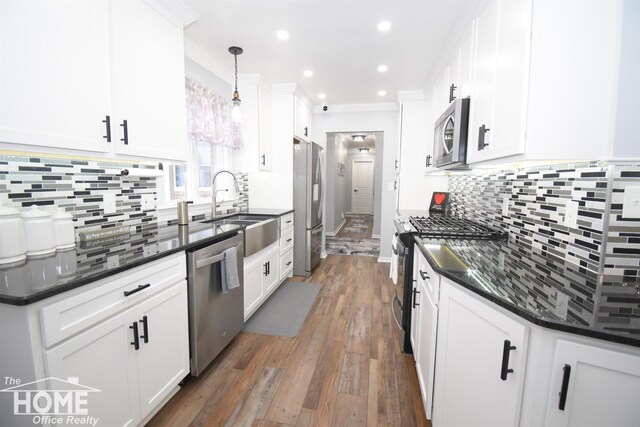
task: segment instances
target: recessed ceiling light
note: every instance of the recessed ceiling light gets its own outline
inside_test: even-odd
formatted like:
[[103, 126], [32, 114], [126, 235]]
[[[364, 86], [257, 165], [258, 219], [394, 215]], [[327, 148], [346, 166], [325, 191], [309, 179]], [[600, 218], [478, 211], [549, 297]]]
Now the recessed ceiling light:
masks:
[[313, 76], [313, 71], [309, 70], [305, 70], [303, 74], [305, 75], [303, 76], [309, 77]]
[[277, 38], [281, 40], [285, 40], [289, 39], [289, 34], [288, 32], [284, 30], [281, 30], [277, 32]]
[[384, 90], [380, 90], [376, 93], [380, 96], [384, 96], [386, 95], [386, 91]]
[[388, 66], [386, 65], [379, 65], [377, 68], [378, 71], [382, 73], [387, 71], [388, 70]]
[[324, 99], [326, 98], [326, 94], [322, 93], [320, 93], [319, 95], [318, 93], [318, 98], [320, 99]]
[[365, 140], [365, 135], [352, 135], [352, 140], [355, 142], [364, 142]]
[[391, 26], [391, 23], [388, 21], [382, 21], [380, 22], [379, 22], [377, 27], [379, 30], [384, 32], [389, 30]]

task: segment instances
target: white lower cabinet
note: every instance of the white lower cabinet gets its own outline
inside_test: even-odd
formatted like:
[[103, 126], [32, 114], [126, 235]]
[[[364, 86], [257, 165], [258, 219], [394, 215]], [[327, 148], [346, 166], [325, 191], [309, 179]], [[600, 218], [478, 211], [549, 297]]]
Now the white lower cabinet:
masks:
[[246, 321], [251, 316], [277, 286], [280, 282], [279, 277], [279, 240], [259, 252], [244, 259], [244, 316]]
[[640, 413], [638, 409], [638, 392], [640, 388], [640, 356], [627, 354], [606, 349], [563, 340], [557, 341], [551, 377], [551, 387], [548, 393], [548, 401], [545, 427], [578, 426], [606, 426], [627, 427], [640, 426]]
[[432, 419], [435, 361], [436, 341], [438, 322], [438, 309], [437, 302], [440, 280], [440, 276], [435, 273], [416, 246], [414, 254], [414, 283], [412, 311], [411, 340], [422, 400], [427, 419]]
[[65, 379], [72, 377], [78, 378], [81, 384], [99, 390], [89, 393], [87, 407], [91, 416], [99, 418], [102, 423], [115, 426], [137, 425], [147, 416], [174, 390], [176, 386], [189, 372], [187, 305], [187, 295], [186, 280], [162, 292], [60, 344], [45, 352], [45, 365], [47, 376]]
[[116, 426], [135, 425], [141, 420], [139, 400], [139, 388], [138, 381], [133, 381], [136, 377], [137, 354], [131, 349], [132, 333], [130, 327], [135, 320], [131, 309], [108, 320], [61, 344], [45, 353], [45, 361], [47, 376], [65, 380], [70, 377], [77, 378], [80, 384], [98, 390], [88, 394], [87, 407], [89, 414], [110, 425]]
[[438, 337], [437, 341], [433, 425], [437, 427], [462, 426], [518, 426], [521, 399], [525, 375], [528, 329], [523, 324], [511, 318], [451, 283], [446, 278], [441, 278], [439, 305]]

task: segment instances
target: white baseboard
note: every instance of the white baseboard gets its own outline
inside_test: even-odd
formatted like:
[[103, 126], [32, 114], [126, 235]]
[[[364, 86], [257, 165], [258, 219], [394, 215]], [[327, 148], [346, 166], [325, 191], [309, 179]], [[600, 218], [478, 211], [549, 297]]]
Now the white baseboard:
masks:
[[335, 237], [346, 223], [346, 219], [343, 218], [342, 222], [339, 225], [334, 232], [325, 232], [325, 234], [326, 236]]
[[380, 239], [381, 237], [381, 235], [379, 234], [372, 234], [372, 238], [375, 238]]
[[377, 260], [378, 263], [390, 263], [391, 261], [391, 257], [379, 257]]
[[323, 259], [327, 257], [327, 252], [325, 251], [324, 250], [321, 254], [321, 258], [323, 258]]

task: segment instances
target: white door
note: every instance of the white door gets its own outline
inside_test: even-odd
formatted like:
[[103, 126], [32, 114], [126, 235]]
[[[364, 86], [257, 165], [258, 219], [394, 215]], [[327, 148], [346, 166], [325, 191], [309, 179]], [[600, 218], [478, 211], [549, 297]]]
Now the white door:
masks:
[[352, 165], [352, 189], [351, 212], [362, 214], [373, 214], [373, 196], [374, 174], [374, 162], [371, 160], [353, 160]]
[[473, 426], [512, 427], [518, 425], [518, 421], [526, 364], [526, 344], [528, 330], [524, 325], [479, 301], [477, 296], [472, 296], [442, 278], [439, 304], [433, 420], [433, 424], [442, 427]]
[[638, 390], [640, 390], [640, 357], [602, 349], [571, 342], [559, 340], [556, 348], [545, 426], [554, 427], [577, 426], [640, 426], [640, 413], [638, 409]]
[[133, 426], [138, 424], [141, 418], [138, 401], [137, 352], [131, 343], [134, 341], [132, 325], [134, 321], [133, 310], [128, 310], [68, 340], [45, 353], [46, 375], [65, 380], [69, 377], [77, 377], [79, 384], [100, 390], [96, 392], [89, 392], [87, 398], [88, 415], [99, 418], [101, 426]]
[[[117, 152], [130, 155], [183, 161], [187, 159], [186, 138], [186, 116], [183, 27], [173, 23], [142, 1], [111, 1], [111, 13], [112, 43], [111, 47], [115, 113], [117, 121], [114, 125]], [[126, 123], [127, 141], [122, 141], [125, 137], [124, 119]]]
[[141, 413], [144, 418], [168, 396], [178, 384], [189, 372], [189, 339], [187, 305], [187, 285], [185, 280], [178, 284], [140, 304], [136, 310], [140, 343], [140, 349], [137, 353], [138, 361], [139, 384]]
[[[90, 151], [109, 152], [112, 144], [107, 141], [106, 115], [111, 115], [109, 105], [109, 62], [108, 58], [105, 3], [101, 1], [60, 2], [0, 1], [0, 141], [5, 142]], [[114, 122], [111, 127], [113, 133]]]

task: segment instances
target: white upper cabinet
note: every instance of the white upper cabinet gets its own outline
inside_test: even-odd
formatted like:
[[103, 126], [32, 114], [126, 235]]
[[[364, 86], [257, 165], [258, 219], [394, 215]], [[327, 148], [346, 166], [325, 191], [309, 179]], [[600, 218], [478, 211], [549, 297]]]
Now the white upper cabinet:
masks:
[[294, 135], [299, 137], [305, 140], [310, 140], [311, 130], [311, 111], [305, 102], [300, 97], [296, 96], [295, 103], [295, 122]]
[[109, 61], [107, 53], [106, 4], [102, 1], [70, 2], [29, 2], [17, 1], [0, 1], [0, 142], [102, 152], [111, 151], [111, 145], [107, 140], [106, 116], [110, 114], [109, 101]]
[[528, 82], [531, 9], [531, 1], [516, 1], [510, 2], [491, 0], [484, 7], [475, 19], [475, 29], [476, 33], [474, 71], [470, 110], [469, 135], [467, 153], [468, 163], [520, 154], [524, 152], [524, 140], [527, 86]]
[[15, 144], [89, 152], [104, 152], [159, 159], [186, 160], [186, 114], [184, 78], [183, 25], [171, 20], [142, 0], [128, 1], [96, 1], [77, 2], [38, 2], [0, 1], [0, 139], [5, 147]]
[[259, 119], [259, 170], [271, 170], [273, 161], [272, 156], [272, 125], [271, 102], [270, 93], [263, 87], [258, 87]]
[[111, 42], [111, 61], [114, 113], [118, 122], [112, 124], [112, 133], [116, 135], [115, 146], [118, 153], [136, 156], [176, 160], [187, 160], [186, 115], [183, 29], [141, 1], [110, 2]]

